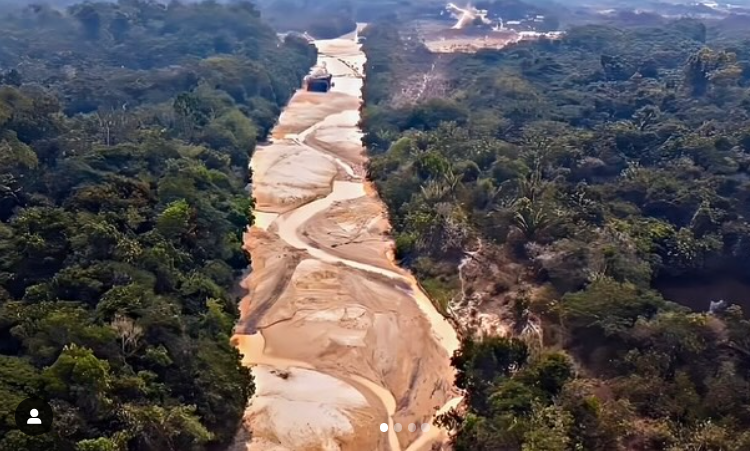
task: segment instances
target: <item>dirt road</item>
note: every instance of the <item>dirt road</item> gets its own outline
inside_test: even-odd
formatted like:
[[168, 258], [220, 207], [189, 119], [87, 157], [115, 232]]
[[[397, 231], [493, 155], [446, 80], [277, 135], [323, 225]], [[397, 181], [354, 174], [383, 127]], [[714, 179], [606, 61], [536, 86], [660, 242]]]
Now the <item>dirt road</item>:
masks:
[[[246, 235], [246, 246], [252, 256], [252, 272], [244, 282], [250, 293], [241, 302], [241, 317], [233, 340], [255, 377], [256, 392], [246, 412], [244, 428], [252, 432], [252, 440], [240, 432], [235, 449], [253, 451], [366, 451], [371, 450], [412, 451], [427, 450], [444, 439], [444, 433], [434, 426], [422, 433], [420, 424], [430, 424], [436, 412], [457, 403], [449, 357], [459, 344], [454, 330], [418, 288], [413, 277], [393, 264], [389, 228], [383, 206], [373, 188], [363, 178], [366, 159], [358, 126], [364, 58], [354, 35], [335, 40], [317, 41], [320, 57], [334, 76], [334, 88], [328, 93], [297, 92], [274, 128], [272, 144], [257, 149], [252, 161], [256, 224]], [[380, 432], [380, 423], [389, 423], [389, 432]], [[415, 432], [407, 430], [410, 423], [418, 425]], [[396, 424], [402, 424], [401, 432], [393, 431]]]

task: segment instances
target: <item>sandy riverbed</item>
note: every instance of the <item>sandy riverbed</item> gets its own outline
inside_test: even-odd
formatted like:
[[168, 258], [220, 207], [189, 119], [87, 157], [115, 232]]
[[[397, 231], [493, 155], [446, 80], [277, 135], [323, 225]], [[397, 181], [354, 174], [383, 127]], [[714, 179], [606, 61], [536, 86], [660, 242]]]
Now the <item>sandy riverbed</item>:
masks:
[[[252, 367], [257, 390], [246, 412], [244, 428], [253, 432], [251, 440], [241, 431], [234, 449], [252, 451], [422, 451], [444, 441], [445, 434], [433, 425], [427, 433], [408, 431], [407, 424], [431, 423], [435, 413], [457, 402], [449, 356], [458, 347], [458, 339], [449, 322], [440, 316], [410, 275], [396, 266], [390, 258], [392, 248], [383, 206], [370, 186], [362, 178], [366, 161], [358, 126], [364, 59], [355, 36], [316, 42], [322, 60], [334, 76], [335, 87], [328, 94], [297, 92], [274, 129], [272, 143], [257, 149], [252, 162], [254, 176], [253, 193], [257, 201], [256, 224], [246, 235], [246, 246], [253, 258], [253, 270], [244, 283], [249, 292], [240, 305], [241, 315], [233, 341], [243, 355], [243, 364]], [[381, 422], [392, 426], [386, 434], [379, 430]], [[395, 423], [403, 424], [402, 432], [392, 431]]]

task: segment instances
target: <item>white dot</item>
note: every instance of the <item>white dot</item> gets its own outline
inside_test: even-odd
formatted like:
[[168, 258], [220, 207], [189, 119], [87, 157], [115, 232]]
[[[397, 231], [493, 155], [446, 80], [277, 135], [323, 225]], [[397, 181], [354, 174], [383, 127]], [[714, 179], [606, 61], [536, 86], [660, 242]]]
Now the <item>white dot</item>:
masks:
[[410, 423], [408, 427], [408, 430], [411, 432], [415, 432], [416, 430], [416, 425], [414, 423]]
[[395, 432], [401, 432], [402, 428], [402, 425], [400, 423], [396, 423], [393, 428]]
[[31, 409], [30, 413], [31, 417], [37, 417], [39, 414], [37, 409]]
[[380, 426], [380, 430], [383, 432], [387, 432], [388, 430], [388, 424], [386, 423], [382, 423]]
[[424, 432], [428, 432], [430, 428], [430, 424], [426, 423], [423, 423], [421, 426], [421, 430]]

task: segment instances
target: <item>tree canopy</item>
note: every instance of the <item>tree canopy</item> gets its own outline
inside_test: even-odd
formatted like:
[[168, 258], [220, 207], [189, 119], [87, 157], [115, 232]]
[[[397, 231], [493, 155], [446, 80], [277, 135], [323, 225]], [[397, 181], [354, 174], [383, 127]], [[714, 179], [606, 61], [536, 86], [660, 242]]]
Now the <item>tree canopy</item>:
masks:
[[[695, 20], [681, 19], [653, 26], [588, 25], [571, 28], [561, 40], [520, 43], [503, 49], [435, 58], [448, 84], [448, 95], [397, 103], [399, 81], [415, 57], [406, 50], [403, 24], [381, 22], [366, 28], [365, 140], [373, 157], [368, 171], [388, 207], [393, 224], [398, 257], [416, 273], [423, 285], [446, 312], [470, 297], [481, 308], [495, 309], [519, 338], [467, 337], [453, 361], [458, 371], [457, 385], [468, 394], [467, 412], [447, 415], [443, 420], [458, 428], [453, 442], [457, 450], [741, 450], [750, 447], [747, 387], [750, 382], [748, 339], [750, 323], [740, 307], [720, 304], [709, 312], [709, 297], [697, 312], [664, 299], [656, 289], [659, 280], [709, 279], [727, 275], [748, 286], [749, 272], [750, 57], [747, 36], [712, 40], [720, 33]], [[455, 269], [480, 252], [473, 279]], [[750, 308], [750, 298], [741, 295], [735, 300]]]
[[[231, 289], [249, 262], [241, 243], [243, 230], [252, 222], [248, 162], [257, 141], [264, 138], [281, 109], [317, 57], [313, 46], [290, 37], [282, 42], [250, 3], [169, 3], [124, 0], [114, 3], [81, 3], [64, 10], [34, 5], [0, 18], [0, 275], [0, 449], [99, 450], [204, 450], [229, 441], [236, 432], [254, 384], [229, 341], [238, 309]], [[49, 401], [55, 413], [54, 427], [51, 433], [29, 438], [16, 429], [13, 412], [20, 401], [33, 395]]]

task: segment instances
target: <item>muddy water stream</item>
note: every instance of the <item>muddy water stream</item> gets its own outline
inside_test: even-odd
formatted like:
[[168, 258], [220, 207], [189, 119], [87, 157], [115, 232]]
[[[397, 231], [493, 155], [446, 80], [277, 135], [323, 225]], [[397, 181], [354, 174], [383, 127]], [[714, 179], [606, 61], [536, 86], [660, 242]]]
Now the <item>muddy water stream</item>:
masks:
[[[246, 235], [245, 245], [252, 255], [252, 271], [244, 282], [249, 293], [240, 304], [241, 316], [233, 341], [255, 376], [256, 392], [247, 410], [243, 428], [252, 432], [252, 440], [241, 432], [233, 449], [253, 451], [369, 451], [424, 451], [445, 440], [445, 433], [432, 423], [434, 417], [461, 401], [453, 388], [453, 372], [448, 358], [458, 346], [457, 334], [418, 287], [412, 275], [394, 265], [388, 224], [383, 206], [373, 188], [363, 178], [366, 159], [358, 126], [365, 57], [354, 36], [316, 42], [322, 62], [334, 76], [334, 88], [328, 93], [299, 92], [292, 98], [273, 132], [272, 144], [259, 148], [253, 157], [253, 194], [256, 199], [256, 224]], [[380, 423], [389, 424], [389, 432], [381, 432]], [[407, 430], [413, 422], [417, 430]]]

